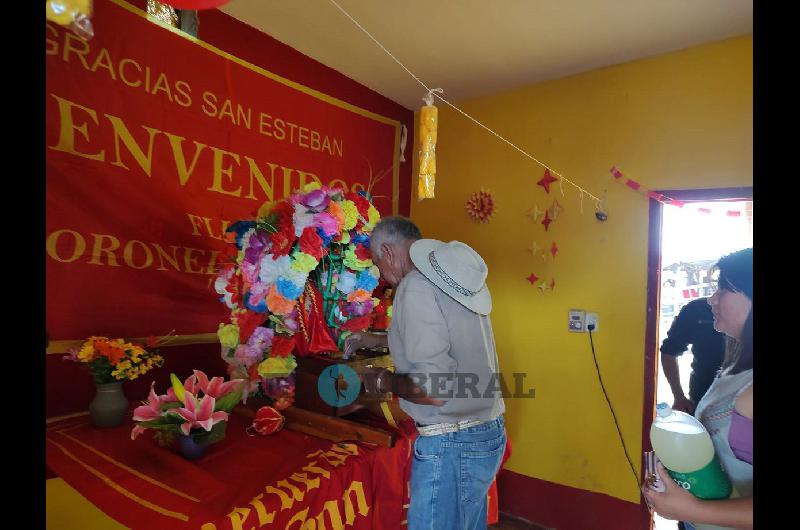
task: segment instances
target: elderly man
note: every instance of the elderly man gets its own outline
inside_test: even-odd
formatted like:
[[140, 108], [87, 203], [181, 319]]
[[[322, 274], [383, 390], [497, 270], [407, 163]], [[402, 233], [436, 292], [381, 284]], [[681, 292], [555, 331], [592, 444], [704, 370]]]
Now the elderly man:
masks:
[[401, 408], [415, 420], [420, 435], [415, 442], [410, 484], [409, 530], [486, 529], [488, 490], [500, 466], [506, 443], [503, 414], [505, 406], [497, 381], [499, 371], [492, 328], [488, 315], [491, 310], [491, 296], [485, 282], [487, 270], [484, 260], [466, 244], [455, 241], [448, 243], [422, 238], [419, 230], [408, 218], [388, 217], [378, 223], [371, 236], [370, 247], [373, 261], [386, 281], [396, 288], [392, 323], [387, 335], [357, 333], [345, 340], [345, 353], [364, 347], [388, 346], [397, 372], [385, 370], [364, 379], [365, 391], [369, 393], [393, 392], [399, 396]]

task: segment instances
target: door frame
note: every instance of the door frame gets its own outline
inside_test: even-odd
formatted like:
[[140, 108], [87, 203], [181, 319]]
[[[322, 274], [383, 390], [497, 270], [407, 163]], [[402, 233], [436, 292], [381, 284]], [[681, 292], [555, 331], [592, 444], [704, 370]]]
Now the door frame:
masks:
[[[656, 361], [659, 346], [658, 342], [657, 327], [660, 316], [660, 302], [661, 240], [663, 203], [650, 198], [649, 203], [649, 222], [646, 309], [646, 328], [644, 350], [644, 392], [642, 424], [642, 453], [652, 450], [649, 437], [649, 430], [655, 416], [655, 407], [657, 380], [657, 368]], [[657, 190], [657, 192], [673, 199], [689, 203], [690, 202], [753, 200], [753, 187], [737, 187], [731, 188], [691, 189], [673, 190]], [[653, 530], [653, 517], [645, 503], [641, 502], [642, 529]], [[640, 465], [641, 474], [645, 468], [644, 456], [642, 454]]]

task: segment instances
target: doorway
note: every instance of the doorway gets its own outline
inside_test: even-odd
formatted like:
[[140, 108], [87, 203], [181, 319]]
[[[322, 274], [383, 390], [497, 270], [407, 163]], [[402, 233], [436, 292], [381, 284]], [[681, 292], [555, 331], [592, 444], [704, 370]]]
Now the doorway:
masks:
[[[708, 273], [719, 258], [728, 253], [753, 246], [753, 211], [752, 188], [727, 188], [729, 189], [675, 190], [658, 192], [684, 204], [682, 208], [650, 200], [650, 214], [648, 264], [647, 323], [645, 354], [645, 382], [642, 442], [643, 451], [651, 450], [649, 432], [657, 402], [666, 402], [672, 406], [674, 398], [669, 384], [661, 369], [659, 347], [666, 337], [673, 320], [682, 307], [693, 300], [710, 295], [710, 279]], [[678, 359], [681, 388], [688, 395], [692, 356], [690, 347]], [[650, 523], [644, 527], [658, 530], [676, 530], [677, 522], [651, 516], [643, 503], [643, 518]]]

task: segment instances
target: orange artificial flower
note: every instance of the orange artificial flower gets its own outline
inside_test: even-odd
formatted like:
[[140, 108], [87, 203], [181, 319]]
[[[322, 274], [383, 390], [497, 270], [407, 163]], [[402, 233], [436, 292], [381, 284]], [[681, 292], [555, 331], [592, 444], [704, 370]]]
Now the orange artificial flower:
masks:
[[99, 354], [107, 357], [112, 365], [116, 365], [125, 356], [125, 352], [120, 345], [104, 341], [95, 341], [94, 345]]
[[363, 289], [357, 289], [348, 294], [347, 299], [348, 302], [365, 302], [371, 300], [371, 294]]
[[336, 220], [337, 224], [337, 231], [341, 231], [343, 225], [345, 221], [345, 215], [343, 209], [337, 201], [330, 201], [328, 208], [328, 213]]
[[287, 299], [279, 293], [275, 284], [272, 284], [266, 297], [267, 306], [269, 311], [275, 314], [286, 315], [292, 312], [295, 307], [295, 302]]

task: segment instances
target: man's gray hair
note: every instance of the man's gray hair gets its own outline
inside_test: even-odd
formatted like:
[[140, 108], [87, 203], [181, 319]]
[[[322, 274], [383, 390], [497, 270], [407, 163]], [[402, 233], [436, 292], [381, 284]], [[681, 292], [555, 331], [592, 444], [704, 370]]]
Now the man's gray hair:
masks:
[[370, 248], [374, 250], [378, 257], [382, 257], [382, 253], [380, 246], [385, 243], [394, 244], [404, 241], [415, 241], [422, 238], [421, 230], [409, 219], [401, 216], [390, 216], [380, 220], [374, 228], [370, 238]]

